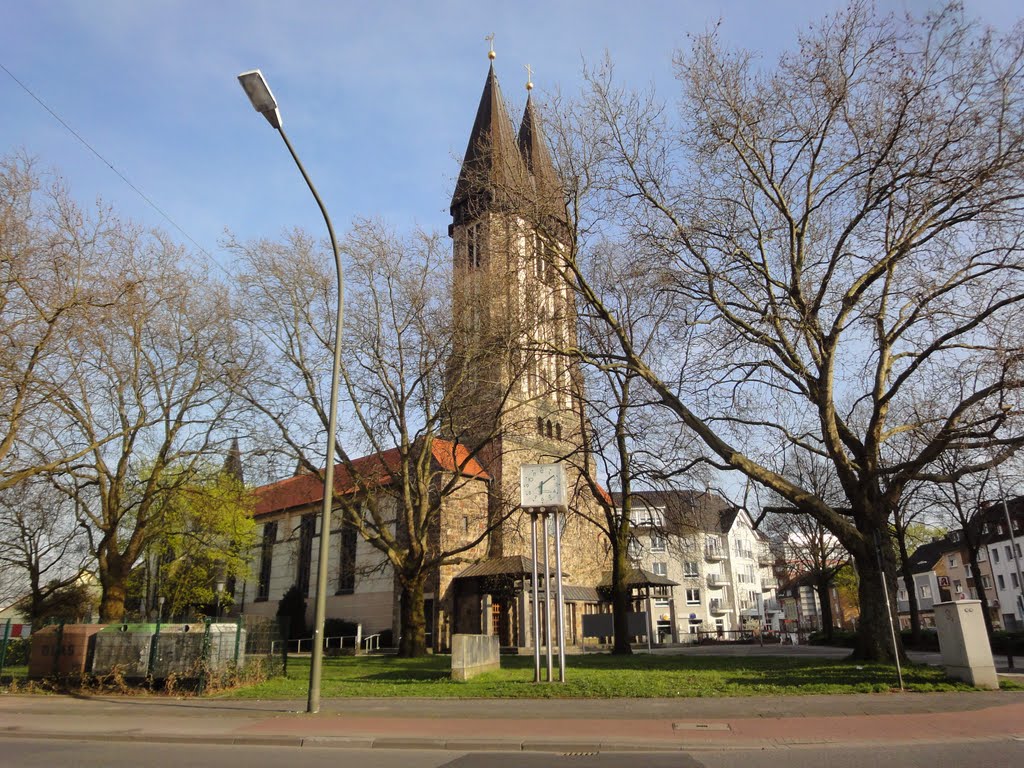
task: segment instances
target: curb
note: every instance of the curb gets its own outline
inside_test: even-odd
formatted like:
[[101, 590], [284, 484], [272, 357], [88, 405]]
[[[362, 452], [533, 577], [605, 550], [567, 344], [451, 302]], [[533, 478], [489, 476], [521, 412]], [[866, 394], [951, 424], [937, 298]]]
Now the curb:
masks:
[[[7, 739], [32, 739], [45, 740], [132, 743], [143, 742], [157, 744], [196, 744], [230, 746], [263, 746], [301, 748], [409, 750], [426, 750], [472, 752], [495, 751], [561, 753], [582, 755], [603, 752], [672, 752], [730, 748], [724, 744], [684, 744], [674, 741], [622, 742], [605, 742], [480, 739], [412, 737], [289, 736], [195, 736], [182, 734], [136, 733], [128, 734], [95, 732], [76, 734], [61, 732], [0, 730], [0, 743]], [[765, 745], [752, 745], [746, 748], [760, 748]]]
[[[604, 753], [679, 753], [764, 750], [781, 751], [804, 747], [826, 747], [875, 746], [880, 748], [921, 743], [921, 739], [912, 737], [896, 741], [880, 740], [852, 741], [805, 737], [781, 737], [736, 743], [717, 741], [685, 742], [660, 740], [599, 742], [564, 740], [482, 739], [413, 737], [391, 737], [259, 735], [231, 736], [146, 733], [80, 733], [8, 730], [0, 730], [0, 743], [8, 739], [133, 743], [213, 745], [224, 746], [266, 746], [270, 747], [393, 750], [424, 750], [466, 752], [524, 752], [557, 754], [569, 756], [586, 756]], [[955, 739], [955, 743], [992, 743], [1006, 741], [1024, 741], [1024, 734]]]

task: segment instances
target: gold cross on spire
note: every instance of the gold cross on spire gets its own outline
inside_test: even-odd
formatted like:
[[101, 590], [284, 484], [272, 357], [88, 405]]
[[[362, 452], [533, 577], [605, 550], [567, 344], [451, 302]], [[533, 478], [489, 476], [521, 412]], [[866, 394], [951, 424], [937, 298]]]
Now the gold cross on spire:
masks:
[[483, 38], [489, 43], [489, 49], [488, 58], [492, 60], [496, 58], [496, 54], [494, 50], [493, 42], [496, 35], [493, 32]]
[[529, 92], [534, 87], [532, 81], [532, 68], [530, 64], [526, 64], [525, 67], [527, 74], [527, 79], [526, 88]]

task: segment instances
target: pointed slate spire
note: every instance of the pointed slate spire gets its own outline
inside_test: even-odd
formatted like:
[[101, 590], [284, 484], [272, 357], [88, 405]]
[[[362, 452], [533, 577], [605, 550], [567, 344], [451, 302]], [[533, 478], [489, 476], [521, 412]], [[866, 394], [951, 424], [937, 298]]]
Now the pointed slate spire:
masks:
[[498, 198], [506, 198], [522, 184], [526, 172], [516, 144], [514, 129], [502, 96], [492, 63], [489, 69], [451, 204], [451, 213], [456, 222], [475, 217], [488, 203]]
[[240, 483], [244, 484], [244, 474], [241, 453], [238, 439], [236, 435], [233, 439], [224, 463], [223, 471], [230, 477], [236, 480]]
[[[565, 204], [563, 189], [553, 164], [542, 129], [532, 101], [532, 94], [528, 94], [527, 100], [517, 140], [519, 150], [530, 174], [536, 198], [535, 202], [545, 215], [552, 216], [563, 222], [566, 218]], [[532, 83], [527, 83], [528, 90], [532, 88]]]

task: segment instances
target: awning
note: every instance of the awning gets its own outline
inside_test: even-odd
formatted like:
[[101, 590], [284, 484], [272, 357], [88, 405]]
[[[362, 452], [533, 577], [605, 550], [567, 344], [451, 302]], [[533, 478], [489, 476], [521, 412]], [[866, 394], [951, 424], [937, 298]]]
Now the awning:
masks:
[[[532, 559], [524, 556], [508, 556], [510, 557], [491, 558], [472, 564], [453, 578], [453, 580], [500, 576], [513, 576], [517, 577], [532, 576], [534, 567]], [[538, 565], [537, 572], [543, 576], [544, 569]], [[558, 572], [551, 568], [549, 572], [553, 578]], [[563, 580], [567, 575], [563, 570]]]

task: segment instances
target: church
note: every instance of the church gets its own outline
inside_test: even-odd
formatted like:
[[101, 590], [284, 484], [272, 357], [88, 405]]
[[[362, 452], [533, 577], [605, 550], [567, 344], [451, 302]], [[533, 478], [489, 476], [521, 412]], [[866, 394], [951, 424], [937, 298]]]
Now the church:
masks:
[[[561, 189], [530, 92], [517, 132], [509, 115], [495, 74], [493, 52], [451, 205], [453, 305], [450, 314], [459, 342], [450, 362], [450, 386], [460, 388], [446, 434], [432, 435], [426, 450], [440, 483], [448, 483], [429, 537], [435, 549], [459, 554], [441, 559], [429, 575], [423, 596], [428, 648], [445, 652], [454, 633], [496, 634], [503, 649], [532, 647], [530, 516], [518, 508], [520, 465], [564, 461], [571, 505], [561, 530], [566, 645], [582, 645], [582, 615], [611, 610], [598, 585], [611, 568], [608, 543], [595, 523], [604, 514], [574, 462], [584, 461], [582, 379], [568, 357], [557, 352], [574, 344], [576, 317], [572, 290], [558, 266], [558, 256], [573, 247]], [[274, 615], [283, 593], [296, 586], [307, 598], [312, 613], [323, 486], [319, 476], [300, 474], [256, 489], [256, 519], [262, 538], [238, 608], [248, 614]], [[327, 617], [360, 623], [364, 636], [390, 631], [398, 639], [401, 595], [397, 573], [382, 552], [339, 521], [336, 510], [331, 533]], [[398, 467], [397, 449], [336, 465], [334, 497], [356, 502], [369, 486], [393, 484]]]

